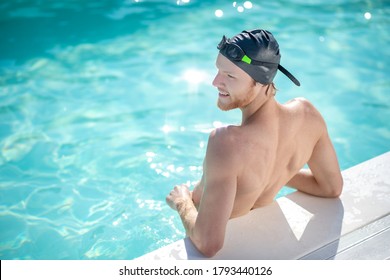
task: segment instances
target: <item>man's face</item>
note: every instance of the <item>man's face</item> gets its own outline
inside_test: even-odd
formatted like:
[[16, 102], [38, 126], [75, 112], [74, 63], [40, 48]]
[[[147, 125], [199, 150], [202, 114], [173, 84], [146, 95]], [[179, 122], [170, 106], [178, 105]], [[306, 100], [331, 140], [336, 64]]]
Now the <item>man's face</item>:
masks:
[[218, 103], [218, 107], [222, 110], [226, 111], [238, 108], [244, 108], [255, 98], [256, 94], [254, 89], [255, 85], [254, 81], [248, 74], [238, 67], [228, 59], [222, 55], [218, 54], [216, 65], [218, 72], [215, 77], [212, 84], [217, 88], [219, 92]]

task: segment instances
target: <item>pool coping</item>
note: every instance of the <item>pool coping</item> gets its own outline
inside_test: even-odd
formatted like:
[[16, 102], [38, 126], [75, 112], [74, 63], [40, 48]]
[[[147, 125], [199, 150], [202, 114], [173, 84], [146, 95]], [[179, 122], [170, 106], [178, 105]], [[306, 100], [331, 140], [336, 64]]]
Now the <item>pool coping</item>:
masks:
[[[381, 155], [343, 171], [344, 187], [342, 195], [334, 199], [314, 197], [300, 192], [295, 192], [284, 197], [278, 199], [268, 206], [254, 210], [244, 216], [230, 220], [227, 225], [224, 247], [211, 259], [259, 259], [278, 260], [301, 259], [386, 259], [390, 258], [390, 246], [378, 246], [390, 236], [390, 151]], [[199, 253], [187, 237], [171, 244], [137, 258], [137, 260], [175, 260], [208, 259]]]

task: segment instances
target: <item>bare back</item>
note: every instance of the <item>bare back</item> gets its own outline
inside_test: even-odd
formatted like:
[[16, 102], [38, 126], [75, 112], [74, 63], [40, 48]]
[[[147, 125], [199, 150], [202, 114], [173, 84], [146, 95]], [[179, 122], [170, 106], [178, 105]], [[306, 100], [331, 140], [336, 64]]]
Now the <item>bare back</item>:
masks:
[[[230, 218], [241, 216], [253, 209], [267, 205], [271, 203], [281, 188], [307, 164], [312, 170], [316, 170], [319, 177], [332, 177], [332, 172], [336, 172], [334, 177], [338, 177], [339, 168], [333, 146], [328, 136], [326, 125], [321, 115], [310, 102], [302, 98], [296, 98], [282, 105], [278, 104], [276, 111], [268, 115], [266, 119], [259, 119], [245, 125], [237, 126], [230, 126], [224, 129], [220, 138], [229, 138], [229, 144], [220, 149], [230, 151], [237, 160], [233, 160], [234, 164], [230, 166], [226, 173], [233, 173], [237, 179], [234, 202]], [[203, 178], [193, 192], [193, 200], [195, 204], [199, 205], [205, 183]]]
[[311, 104], [302, 99], [296, 99], [280, 106], [280, 110], [266, 122], [256, 122], [247, 126], [236, 127], [237, 138], [240, 149], [238, 149], [242, 163], [245, 167], [238, 176], [237, 191], [232, 214], [232, 217], [243, 215], [252, 209], [266, 205], [272, 202], [278, 192], [309, 160], [314, 147], [325, 128], [321, 117]]

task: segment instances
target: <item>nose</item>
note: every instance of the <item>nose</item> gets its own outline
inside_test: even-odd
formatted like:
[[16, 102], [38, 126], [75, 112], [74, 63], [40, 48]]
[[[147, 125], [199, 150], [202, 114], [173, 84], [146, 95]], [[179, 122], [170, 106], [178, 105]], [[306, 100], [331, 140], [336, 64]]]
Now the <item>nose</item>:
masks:
[[212, 84], [214, 87], [218, 87], [221, 83], [220, 73], [218, 72], [215, 77], [212, 83]]

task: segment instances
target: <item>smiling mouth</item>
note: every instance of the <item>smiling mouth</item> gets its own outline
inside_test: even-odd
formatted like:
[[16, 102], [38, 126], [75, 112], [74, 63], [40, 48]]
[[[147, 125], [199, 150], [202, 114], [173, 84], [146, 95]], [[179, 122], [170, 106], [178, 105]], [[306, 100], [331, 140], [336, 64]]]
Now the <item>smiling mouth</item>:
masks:
[[219, 96], [225, 97], [229, 96], [229, 94], [225, 92], [221, 91], [219, 91]]

